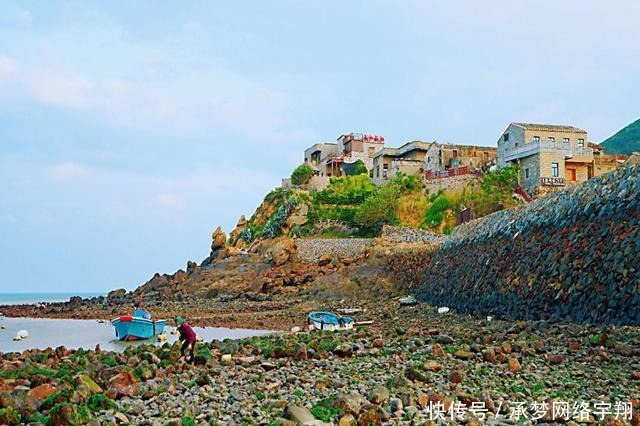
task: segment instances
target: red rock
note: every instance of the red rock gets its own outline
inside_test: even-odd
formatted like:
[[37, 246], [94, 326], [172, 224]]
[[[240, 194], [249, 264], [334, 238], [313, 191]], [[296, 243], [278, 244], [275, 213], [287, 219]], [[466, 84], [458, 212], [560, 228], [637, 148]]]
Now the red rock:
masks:
[[442, 367], [441, 364], [435, 361], [428, 361], [423, 364], [423, 369], [427, 371], [436, 372], [440, 371]]
[[27, 405], [32, 408], [35, 409], [39, 408], [44, 399], [57, 391], [56, 387], [48, 383], [45, 383], [30, 390], [27, 394]]
[[374, 347], [379, 348], [383, 346], [383, 342], [384, 343], [382, 338], [376, 338], [375, 340], [374, 338], [373, 345]]
[[449, 374], [449, 381], [452, 383], [457, 384], [461, 382], [462, 381], [462, 377], [461, 373], [457, 371], [454, 371]]
[[136, 396], [140, 391], [140, 385], [129, 371], [118, 373], [109, 380], [109, 387], [106, 393], [113, 399], [118, 399], [125, 396], [132, 397]]
[[569, 350], [573, 352], [576, 352], [580, 350], [582, 346], [581, 342], [574, 341], [570, 341], [568, 346]]
[[498, 361], [495, 354], [494, 350], [490, 349], [492, 350], [485, 351], [483, 354], [485, 361], [496, 364]]
[[503, 352], [506, 354], [511, 354], [512, 352], [512, 345], [508, 342], [504, 342], [501, 347]]
[[634, 380], [640, 380], [640, 371], [636, 371], [631, 373], [631, 379]]
[[519, 361], [515, 358], [509, 358], [508, 365], [509, 363], [508, 367], [510, 372], [515, 374], [521, 370], [521, 365]]
[[554, 364], [555, 365], [559, 364], [563, 362], [565, 358], [564, 355], [560, 354], [550, 354], [552, 355], [547, 355], [547, 359], [550, 364]]
[[432, 346], [432, 355], [436, 356], [437, 357], [444, 357], [444, 352], [442, 346], [439, 344], [437, 343]]

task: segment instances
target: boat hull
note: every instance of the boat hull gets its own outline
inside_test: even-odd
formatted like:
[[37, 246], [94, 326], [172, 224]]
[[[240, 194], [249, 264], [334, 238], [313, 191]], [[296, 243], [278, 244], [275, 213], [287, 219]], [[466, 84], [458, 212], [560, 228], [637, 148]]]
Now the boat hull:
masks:
[[307, 318], [308, 323], [318, 330], [322, 330], [335, 331], [352, 329], [354, 324], [353, 320], [349, 317], [339, 316], [330, 312], [315, 311], [309, 314]]
[[131, 316], [122, 316], [112, 320], [112, 324], [114, 327], [117, 339], [121, 341], [131, 341], [148, 339], [162, 333], [166, 324], [166, 320], [159, 320], [155, 321], [143, 318]]

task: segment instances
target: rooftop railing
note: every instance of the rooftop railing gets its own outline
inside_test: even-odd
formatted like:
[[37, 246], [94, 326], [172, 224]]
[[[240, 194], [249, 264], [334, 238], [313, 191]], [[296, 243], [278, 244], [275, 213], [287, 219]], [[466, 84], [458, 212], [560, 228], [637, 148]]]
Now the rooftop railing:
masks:
[[[520, 146], [509, 149], [505, 147], [505, 161], [511, 161], [520, 158], [526, 157], [541, 152], [556, 152], [564, 156], [572, 156], [572, 150], [570, 142], [541, 141], [539, 140], [535, 140]], [[588, 154], [579, 154], [582, 155], [590, 155]]]

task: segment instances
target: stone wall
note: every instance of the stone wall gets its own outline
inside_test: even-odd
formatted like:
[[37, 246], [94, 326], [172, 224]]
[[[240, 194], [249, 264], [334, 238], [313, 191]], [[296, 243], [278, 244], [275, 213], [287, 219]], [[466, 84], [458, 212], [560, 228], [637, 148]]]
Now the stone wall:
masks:
[[386, 241], [396, 243], [418, 243], [418, 242], [439, 244], [443, 242], [446, 237], [444, 235], [418, 229], [406, 227], [400, 227], [384, 225], [382, 229], [381, 238]]
[[438, 306], [448, 306], [463, 312], [481, 315], [492, 315], [509, 319], [547, 319], [552, 317], [584, 323], [640, 324], [640, 166], [633, 166], [599, 177], [516, 208], [502, 211], [457, 227], [432, 259], [424, 259], [431, 264], [417, 293], [420, 298]]
[[362, 238], [336, 239], [310, 238], [300, 239], [296, 239], [295, 243], [297, 248], [294, 257], [298, 261], [306, 263], [317, 263], [322, 255], [329, 254], [338, 259], [353, 259], [359, 257], [365, 248], [370, 247], [373, 241], [372, 239]]

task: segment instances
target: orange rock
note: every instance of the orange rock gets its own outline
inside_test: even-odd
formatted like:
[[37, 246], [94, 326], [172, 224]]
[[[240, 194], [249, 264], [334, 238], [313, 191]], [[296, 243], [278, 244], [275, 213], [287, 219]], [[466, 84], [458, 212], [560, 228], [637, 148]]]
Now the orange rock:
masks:
[[48, 383], [45, 383], [34, 388], [30, 390], [27, 394], [27, 403], [30, 408], [36, 409], [40, 406], [44, 399], [57, 391], [56, 387]]
[[437, 343], [432, 346], [432, 355], [439, 357], [444, 357], [444, 352], [442, 346], [439, 344]]
[[140, 391], [140, 385], [132, 374], [128, 372], [121, 372], [112, 377], [109, 381], [109, 387], [107, 391], [108, 396], [110, 396], [114, 399], [118, 399], [125, 396], [132, 397], [137, 395]]
[[514, 374], [520, 371], [521, 369], [521, 365], [519, 361], [515, 358], [509, 358], [508, 365], [509, 371]]
[[427, 371], [436, 372], [440, 371], [442, 367], [440, 363], [431, 360], [424, 363], [423, 368], [423, 369]]

